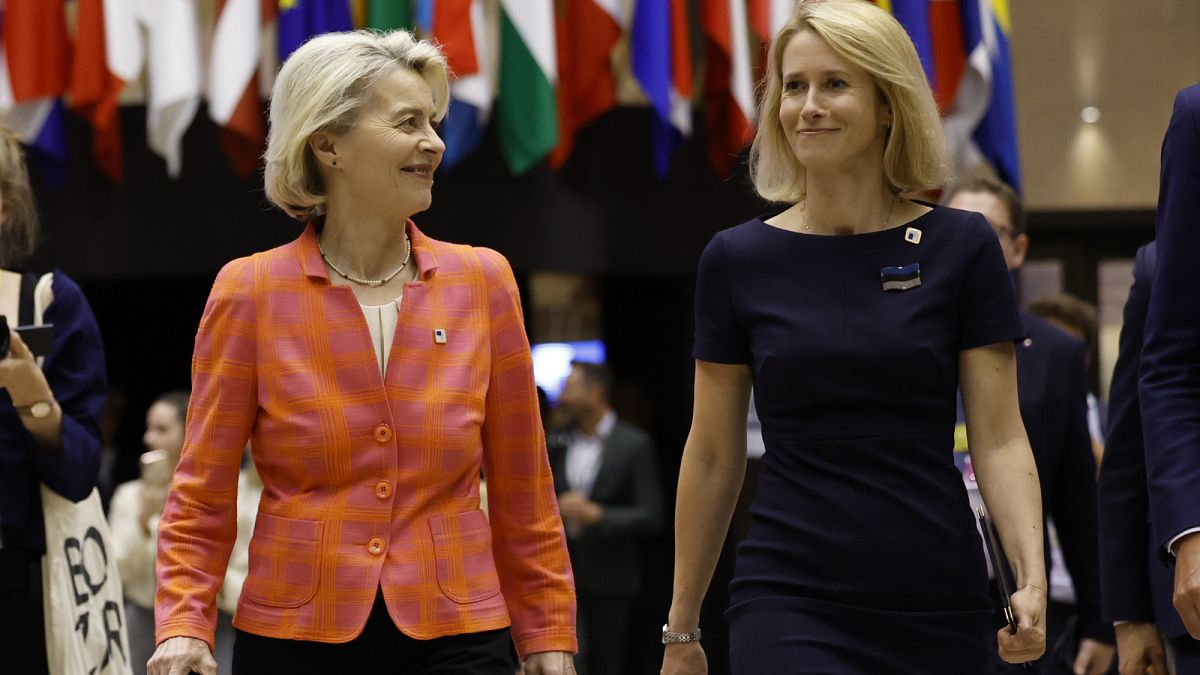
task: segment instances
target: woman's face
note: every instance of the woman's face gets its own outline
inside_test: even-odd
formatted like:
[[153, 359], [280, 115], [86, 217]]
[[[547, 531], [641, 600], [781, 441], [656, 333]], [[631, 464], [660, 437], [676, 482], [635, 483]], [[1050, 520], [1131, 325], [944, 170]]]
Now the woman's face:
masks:
[[184, 442], [184, 425], [177, 408], [165, 402], [160, 401], [153, 404], [148, 411], [146, 419], [146, 430], [143, 436], [143, 442], [147, 450], [163, 449], [176, 458], [180, 455]]
[[377, 81], [370, 99], [350, 131], [333, 139], [337, 164], [331, 171], [337, 175], [329, 182], [330, 198], [337, 199], [334, 191], [339, 189], [351, 192], [340, 196], [354, 200], [380, 213], [411, 215], [430, 207], [434, 172], [441, 161], [445, 146], [433, 126], [435, 110], [431, 87], [419, 74], [405, 67], [397, 67]]
[[890, 111], [880, 96], [872, 77], [866, 70], [842, 57], [812, 30], [803, 30], [793, 36], [783, 51], [781, 64], [782, 86], [779, 120], [794, 155], [807, 170], [852, 170], [855, 165], [865, 162], [881, 163], [886, 140], [886, 126], [891, 120]]

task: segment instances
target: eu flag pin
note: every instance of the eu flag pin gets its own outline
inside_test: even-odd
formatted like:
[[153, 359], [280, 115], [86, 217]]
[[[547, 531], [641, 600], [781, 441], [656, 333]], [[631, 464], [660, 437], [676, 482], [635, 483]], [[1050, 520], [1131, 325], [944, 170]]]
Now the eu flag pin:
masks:
[[908, 243], [916, 245], [920, 243], [922, 238], [922, 231], [913, 227], [908, 227], [905, 232], [904, 238]]
[[436, 328], [434, 331], [434, 340], [436, 344], [447, 344], [447, 333], [445, 329], [441, 328]]
[[882, 287], [884, 291], [904, 291], [921, 285], [919, 263], [914, 263], [909, 265], [897, 267], [885, 267], [881, 269]]

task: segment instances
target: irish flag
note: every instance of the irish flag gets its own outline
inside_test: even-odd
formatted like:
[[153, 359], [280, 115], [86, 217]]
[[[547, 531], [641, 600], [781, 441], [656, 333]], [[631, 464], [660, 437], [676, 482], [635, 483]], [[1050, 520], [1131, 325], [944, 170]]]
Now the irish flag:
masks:
[[556, 108], [556, 91], [557, 75], [554, 0], [501, 0], [499, 89], [496, 105], [496, 117], [503, 156], [511, 171], [518, 175], [526, 172], [549, 154], [557, 144], [559, 135]]

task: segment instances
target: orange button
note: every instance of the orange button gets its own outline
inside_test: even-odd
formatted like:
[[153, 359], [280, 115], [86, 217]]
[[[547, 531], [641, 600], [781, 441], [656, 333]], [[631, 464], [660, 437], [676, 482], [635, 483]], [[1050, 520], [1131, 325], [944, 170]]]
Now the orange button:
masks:
[[378, 442], [383, 443], [390, 441], [393, 435], [392, 431], [387, 424], [379, 424], [374, 431], [374, 437]]
[[373, 537], [368, 543], [368, 551], [373, 555], [381, 555], [384, 551], [386, 546], [384, 540], [380, 537]]
[[375, 495], [380, 499], [387, 499], [391, 494], [391, 484], [387, 481], [379, 481], [375, 487]]

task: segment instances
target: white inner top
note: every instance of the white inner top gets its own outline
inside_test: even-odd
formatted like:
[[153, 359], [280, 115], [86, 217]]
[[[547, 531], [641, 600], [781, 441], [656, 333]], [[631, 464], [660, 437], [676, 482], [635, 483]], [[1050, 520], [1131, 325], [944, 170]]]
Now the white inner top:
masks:
[[380, 367], [381, 376], [386, 377], [387, 364], [397, 326], [400, 297], [390, 302], [382, 305], [370, 305], [360, 304], [370, 332], [376, 357]]

